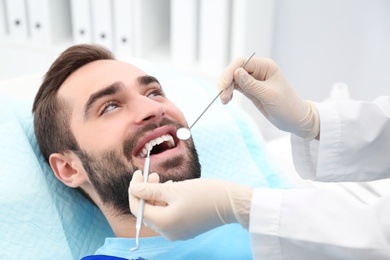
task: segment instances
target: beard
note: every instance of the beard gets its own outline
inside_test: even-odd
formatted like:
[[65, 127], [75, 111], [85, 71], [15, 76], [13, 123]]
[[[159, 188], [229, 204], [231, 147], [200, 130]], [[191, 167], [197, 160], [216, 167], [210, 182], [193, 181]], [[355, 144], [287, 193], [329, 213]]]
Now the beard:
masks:
[[[129, 204], [128, 188], [134, 172], [139, 169], [135, 165], [132, 158], [131, 153], [137, 142], [138, 138], [148, 131], [164, 125], [173, 125], [177, 128], [183, 127], [182, 126], [168, 119], [164, 119], [160, 124], [148, 124], [143, 127], [133, 135], [125, 140], [123, 144], [122, 154], [116, 150], [108, 150], [96, 155], [81, 149], [74, 151], [81, 161], [93, 186], [104, 205], [111, 207], [119, 215], [127, 215], [131, 214]], [[161, 184], [169, 180], [176, 181], [181, 181], [200, 177], [201, 168], [197, 152], [194, 144], [192, 138], [183, 143], [186, 149], [185, 154], [180, 154], [167, 160], [159, 166], [159, 175]], [[153, 170], [153, 165], [151, 160], [151, 170]]]

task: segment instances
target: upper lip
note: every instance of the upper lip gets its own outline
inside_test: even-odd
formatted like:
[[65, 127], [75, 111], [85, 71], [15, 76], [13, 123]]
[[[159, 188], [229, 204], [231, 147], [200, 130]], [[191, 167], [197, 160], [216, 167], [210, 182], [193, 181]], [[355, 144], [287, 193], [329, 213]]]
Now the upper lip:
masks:
[[133, 156], [137, 157], [141, 154], [146, 144], [147, 144], [151, 141], [157, 138], [167, 134], [173, 137], [173, 140], [176, 147], [178, 140], [176, 136], [176, 128], [172, 126], [162, 126], [144, 134], [141, 138], [140, 137], [135, 148], [133, 151]]

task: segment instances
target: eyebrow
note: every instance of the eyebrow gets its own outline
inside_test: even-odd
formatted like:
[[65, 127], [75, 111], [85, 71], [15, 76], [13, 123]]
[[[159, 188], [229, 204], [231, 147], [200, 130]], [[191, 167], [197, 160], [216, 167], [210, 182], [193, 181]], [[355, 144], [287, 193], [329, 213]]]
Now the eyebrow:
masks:
[[152, 83], [156, 83], [160, 85], [159, 81], [154, 77], [153, 76], [145, 75], [143, 76], [141, 76], [137, 78], [139, 84], [142, 85], [147, 85]]
[[84, 117], [85, 121], [87, 119], [89, 114], [92, 107], [98, 100], [107, 96], [110, 96], [122, 91], [124, 91], [124, 86], [123, 82], [119, 81], [115, 82], [108, 86], [92, 94], [89, 98], [85, 105], [84, 110]]
[[[92, 94], [89, 98], [85, 105], [84, 110], [84, 120], [88, 119], [88, 116], [92, 107], [98, 100], [107, 96], [111, 96], [124, 90], [125, 87], [122, 81], [117, 81], [102, 89]], [[156, 83], [160, 85], [161, 86], [159, 82], [155, 77], [147, 75], [143, 75], [145, 76], [138, 76], [137, 80], [139, 84], [144, 86], [148, 85], [152, 83]]]

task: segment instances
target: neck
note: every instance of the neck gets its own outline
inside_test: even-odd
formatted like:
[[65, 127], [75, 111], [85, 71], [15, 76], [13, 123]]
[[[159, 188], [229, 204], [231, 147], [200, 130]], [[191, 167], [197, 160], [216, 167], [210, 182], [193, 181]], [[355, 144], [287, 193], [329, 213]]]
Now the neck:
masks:
[[[103, 212], [113, 231], [116, 237], [135, 238], [136, 236], [136, 218], [132, 215], [121, 216], [115, 215], [110, 213], [106, 214]], [[147, 237], [157, 236], [161, 235], [157, 233], [151, 229], [142, 224], [142, 226], [140, 232], [140, 237]]]
[[[136, 238], [136, 218], [132, 215], [119, 215], [111, 208], [104, 205], [99, 201], [97, 204], [109, 223], [116, 237], [131, 238]], [[160, 236], [160, 234], [147, 227], [143, 224], [140, 231], [140, 237], [147, 237]]]

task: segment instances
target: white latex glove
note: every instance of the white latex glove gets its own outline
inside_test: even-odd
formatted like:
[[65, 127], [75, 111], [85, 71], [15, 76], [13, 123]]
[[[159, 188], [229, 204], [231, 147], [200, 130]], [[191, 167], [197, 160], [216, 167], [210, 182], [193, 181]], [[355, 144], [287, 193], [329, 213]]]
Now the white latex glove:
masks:
[[254, 105], [258, 108], [269, 121], [281, 130], [290, 132], [302, 137], [310, 140], [316, 137], [319, 133], [319, 115], [313, 103], [300, 98], [287, 81], [279, 68], [275, 62], [269, 59], [253, 58], [245, 65], [245, 68], [240, 68], [247, 59], [241, 58], [235, 61], [228, 66], [223, 73], [219, 81], [218, 86], [219, 90], [224, 90], [221, 95], [222, 103], [227, 104], [232, 98], [234, 88], [241, 92], [252, 101]]
[[252, 195], [252, 188], [247, 187], [225, 181], [209, 179], [196, 179], [179, 182], [155, 183], [143, 183], [141, 173], [136, 171], [130, 184], [129, 193], [130, 206], [132, 214], [137, 214], [139, 198], [145, 199], [144, 215], [143, 219], [145, 225], [153, 229], [169, 240], [179, 240], [188, 239], [219, 226], [230, 223], [239, 222], [243, 227], [248, 229], [250, 208]]

